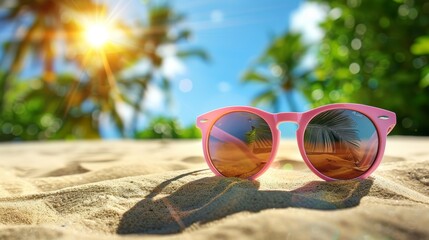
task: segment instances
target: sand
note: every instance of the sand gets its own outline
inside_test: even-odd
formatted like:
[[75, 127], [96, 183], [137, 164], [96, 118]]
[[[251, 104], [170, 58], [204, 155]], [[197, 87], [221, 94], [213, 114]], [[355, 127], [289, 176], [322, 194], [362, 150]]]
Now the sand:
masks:
[[205, 164], [199, 141], [95, 141], [0, 144], [0, 239], [325, 239], [429, 239], [429, 138], [405, 137], [389, 137], [384, 159], [378, 170], [367, 180], [325, 182], [318, 178], [305, 166], [298, 152], [295, 141], [286, 140], [282, 142], [276, 161], [266, 173], [256, 181], [252, 181], [230, 178], [214, 177]]

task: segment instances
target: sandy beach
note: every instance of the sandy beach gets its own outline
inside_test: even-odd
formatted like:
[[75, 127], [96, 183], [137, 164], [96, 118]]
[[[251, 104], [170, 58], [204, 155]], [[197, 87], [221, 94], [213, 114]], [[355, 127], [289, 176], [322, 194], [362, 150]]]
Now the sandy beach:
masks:
[[377, 171], [367, 180], [323, 182], [306, 167], [299, 154], [295, 140], [283, 140], [275, 161], [267, 172], [256, 181], [229, 178], [215, 177], [205, 164], [200, 141], [101, 141], [10, 143], [0, 144], [0, 239], [195, 239], [429, 239], [429, 138], [407, 137], [389, 137], [384, 159]]

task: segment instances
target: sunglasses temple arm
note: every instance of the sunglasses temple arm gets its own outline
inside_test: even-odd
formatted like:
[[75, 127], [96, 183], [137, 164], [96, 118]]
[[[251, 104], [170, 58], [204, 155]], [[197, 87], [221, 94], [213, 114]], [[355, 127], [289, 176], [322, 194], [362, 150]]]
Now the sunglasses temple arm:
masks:
[[388, 135], [394, 128], [397, 122], [396, 115], [394, 112], [387, 111], [389, 112], [386, 115], [389, 117], [388, 122], [387, 124], [389, 124], [387, 130], [387, 134], [385, 135]]
[[394, 128], [396, 124], [395, 123], [390, 126], [389, 127], [387, 131], [387, 135], [390, 134], [390, 133]]

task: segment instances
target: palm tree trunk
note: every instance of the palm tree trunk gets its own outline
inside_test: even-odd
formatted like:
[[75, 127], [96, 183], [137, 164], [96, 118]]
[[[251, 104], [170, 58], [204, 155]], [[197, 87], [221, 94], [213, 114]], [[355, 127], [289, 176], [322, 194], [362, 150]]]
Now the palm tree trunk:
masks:
[[[22, 65], [27, 51], [30, 43], [33, 38], [37, 28], [41, 22], [41, 17], [37, 17], [28, 29], [21, 42], [16, 42], [16, 51], [12, 56], [12, 61], [8, 69], [1, 78], [0, 83], [0, 106], [3, 110], [4, 99], [6, 93], [9, 88], [10, 80], [11, 77], [21, 70]], [[2, 56], [2, 58], [7, 58], [7, 54], [5, 52]]]
[[131, 123], [131, 134], [135, 135], [138, 130], [138, 126], [139, 116], [140, 112], [143, 110], [142, 103], [143, 98], [145, 95], [148, 83], [152, 77], [152, 74], [147, 74], [149, 75], [144, 76], [142, 80], [143, 82], [143, 84], [142, 84], [139, 92], [138, 93], [137, 101], [136, 101], [132, 118]]
[[142, 104], [141, 102], [145, 93], [145, 90], [142, 86], [138, 94], [139, 96], [136, 102], [132, 118], [131, 123], [131, 133], [133, 138], [134, 136], [138, 130], [139, 114], [141, 112], [142, 108]]

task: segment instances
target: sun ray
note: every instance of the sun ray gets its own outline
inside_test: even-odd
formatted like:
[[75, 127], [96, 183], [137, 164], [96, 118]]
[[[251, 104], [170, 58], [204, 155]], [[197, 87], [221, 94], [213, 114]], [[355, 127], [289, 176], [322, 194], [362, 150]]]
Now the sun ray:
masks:
[[166, 198], [162, 198], [162, 200], [164, 204], [167, 208], [170, 213], [171, 216], [174, 220], [179, 226], [182, 232], [185, 228], [186, 230], [186, 226], [182, 220], [180, 212], [180, 209], [176, 210], [176, 209], [170, 201]]
[[[85, 73], [86, 72], [84, 67], [82, 67], [78, 77], [78, 82], [74, 84], [73, 85], [69, 92], [64, 99], [64, 101], [67, 101], [66, 106], [64, 113], [64, 117], [66, 117], [70, 110], [72, 102], [73, 95], [75, 94], [81, 83], [84, 75]], [[90, 56], [94, 53], [91, 52], [93, 51], [91, 50], [85, 54], [83, 58], [82, 65], [83, 66], [85, 66], [89, 60]]]
[[129, 6], [131, 1], [127, 1], [126, 3], [123, 3], [123, 1], [118, 1], [117, 5], [116, 3], [115, 5], [109, 14], [106, 19], [106, 23], [111, 24], [112, 22], [113, 21], [119, 18], [119, 15]]
[[109, 63], [107, 57], [104, 52], [100, 52], [100, 53], [102, 60], [105, 72], [106, 72], [106, 74], [108, 82], [112, 88], [112, 89], [116, 91], [117, 89], [116, 84], [116, 80], [114, 75], [112, 71]]
[[[95, 10], [92, 15], [75, 15], [82, 19], [83, 32], [76, 33], [85, 41], [79, 43], [80, 46], [74, 54], [80, 55], [80, 64], [79, 69], [82, 69], [78, 76], [78, 81], [72, 86], [67, 95], [64, 102], [65, 106], [64, 117], [68, 114], [73, 105], [74, 97], [77, 93], [79, 86], [83, 83], [85, 75], [89, 77], [91, 82], [97, 78], [91, 79], [91, 77], [101, 66], [104, 70], [107, 78], [106, 80], [112, 91], [113, 97], [117, 99], [120, 95], [117, 86], [115, 77], [110, 65], [107, 54], [113, 54], [123, 50], [126, 42], [127, 42], [125, 37], [121, 36], [121, 29], [114, 28], [120, 12], [124, 10], [126, 6], [121, 4], [117, 4], [107, 17], [106, 14], [105, 9], [98, 7]], [[96, 65], [101, 62], [100, 66]]]

